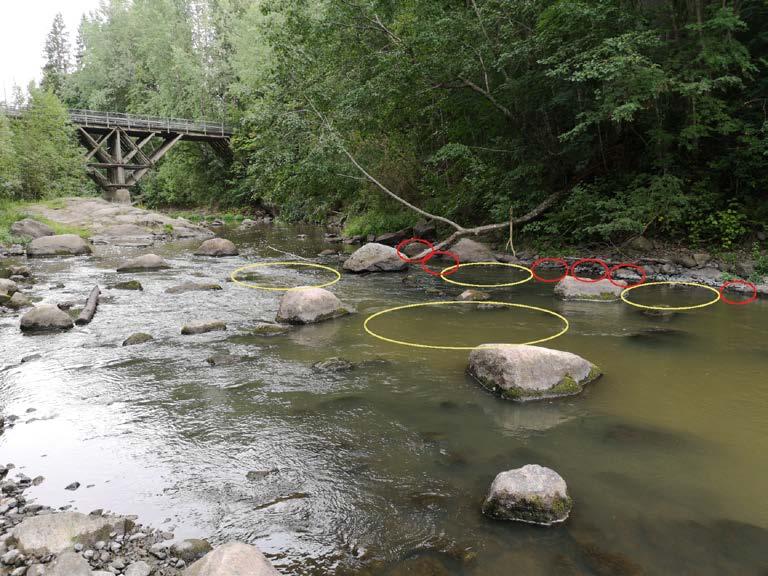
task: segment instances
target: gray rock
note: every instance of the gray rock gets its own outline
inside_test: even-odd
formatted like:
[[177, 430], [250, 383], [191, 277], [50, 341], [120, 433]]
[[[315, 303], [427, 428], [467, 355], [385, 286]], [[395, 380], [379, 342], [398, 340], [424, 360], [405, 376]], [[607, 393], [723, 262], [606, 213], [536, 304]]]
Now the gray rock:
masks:
[[217, 257], [230, 256], [234, 256], [239, 254], [238, 250], [232, 241], [222, 238], [213, 238], [203, 242], [196, 252], [193, 254], [197, 255]]
[[60, 554], [53, 563], [48, 566], [45, 572], [46, 576], [91, 576], [91, 570], [88, 561], [78, 554], [72, 551], [65, 551]]
[[320, 322], [348, 314], [350, 312], [336, 296], [327, 290], [320, 288], [307, 288], [305, 289], [287, 291], [281, 298], [277, 315], [276, 321], [292, 324], [308, 324]]
[[51, 236], [55, 235], [55, 231], [49, 226], [41, 222], [28, 218], [16, 222], [11, 225], [10, 230], [13, 235], [27, 238], [28, 239], [34, 239], [46, 236]]
[[487, 345], [475, 349], [470, 353], [468, 373], [486, 388], [508, 399], [519, 401], [525, 401], [574, 395], [580, 393], [586, 384], [600, 377], [601, 371], [594, 364], [572, 353], [535, 346], [523, 345], [503, 345]]
[[268, 323], [261, 323], [254, 327], [250, 334], [257, 336], [269, 337], [283, 335], [290, 331], [290, 327], [285, 325]]
[[0, 279], [0, 305], [7, 303], [18, 290], [18, 285], [14, 281], [7, 279]]
[[357, 273], [364, 272], [386, 272], [401, 271], [407, 269], [409, 265], [398, 257], [395, 248], [378, 243], [369, 243], [364, 245], [353, 253], [343, 264], [343, 268], [348, 271]]
[[723, 273], [718, 269], [714, 267], [705, 267], [690, 272], [691, 277], [704, 283], [715, 285], [720, 285], [723, 280]]
[[211, 283], [205, 283], [185, 282], [185, 283], [167, 288], [164, 292], [171, 294], [176, 294], [194, 291], [211, 291], [222, 290], [222, 288], [219, 284]]
[[193, 562], [204, 556], [213, 549], [208, 541], [201, 539], [186, 539], [171, 546], [171, 553], [175, 556], [182, 559], [187, 563]]
[[56, 306], [48, 304], [42, 304], [37, 306], [23, 315], [20, 322], [20, 327], [23, 332], [44, 332], [71, 329], [74, 325], [72, 318], [65, 312], [61, 310]]
[[114, 516], [91, 516], [77, 512], [67, 511], [53, 514], [39, 515], [26, 518], [11, 531], [11, 539], [23, 553], [39, 556], [43, 556], [50, 553], [57, 554], [77, 542], [88, 546], [105, 537], [110, 533], [114, 531], [121, 534], [132, 527], [133, 523], [125, 518]]
[[77, 235], [72, 234], [57, 235], [40, 237], [31, 241], [27, 248], [26, 252], [28, 257], [60, 256], [61, 255], [80, 255], [91, 254], [92, 250], [90, 246], [84, 239]]
[[33, 564], [28, 567], [26, 572], [24, 576], [46, 576], [45, 566], [42, 564]]
[[702, 267], [706, 265], [710, 261], [711, 257], [709, 253], [703, 252], [701, 253], [694, 253], [692, 256], [697, 266]]
[[156, 270], [166, 269], [170, 268], [166, 261], [160, 256], [153, 254], [146, 254], [141, 256], [125, 261], [118, 266], [117, 272], [151, 271]]
[[184, 576], [237, 576], [241, 575], [256, 576], [280, 576], [279, 573], [256, 547], [239, 542], [230, 542], [216, 548], [205, 556], [188, 567], [184, 572]]
[[[563, 300], [581, 300], [599, 302], [614, 302], [618, 301], [625, 286], [618, 286], [606, 279], [600, 280], [596, 282], [585, 282], [577, 280], [571, 276], [567, 276], [558, 282], [554, 289], [554, 293]], [[621, 280], [615, 282], [624, 284]]]
[[332, 256], [337, 254], [337, 251], [332, 249], [325, 249], [327, 250], [322, 250], [319, 254], [319, 256]]
[[497, 475], [482, 506], [483, 513], [495, 519], [510, 520], [549, 526], [567, 520], [573, 504], [567, 490], [567, 485], [561, 476], [551, 469], [534, 464], [530, 464], [520, 468], [503, 472]]
[[99, 234], [92, 237], [92, 242], [124, 246], [130, 246], [141, 247], [150, 246], [154, 243], [155, 239], [154, 233], [149, 229], [135, 224], [118, 224], [109, 226], [102, 230]]
[[148, 576], [151, 574], [151, 570], [150, 565], [143, 561], [138, 561], [129, 565], [124, 572], [124, 576]]
[[[484, 244], [467, 238], [462, 238], [447, 250], [454, 253], [458, 256], [460, 263], [477, 262], [495, 262], [496, 258], [490, 248]], [[453, 258], [445, 258], [453, 263]]]
[[413, 236], [419, 238], [430, 240], [436, 239], [436, 231], [435, 224], [430, 221], [426, 221], [422, 220], [415, 224], [413, 228]]
[[382, 244], [395, 247], [401, 241], [413, 236], [413, 228], [406, 228], [393, 232], [385, 233], [380, 235], [375, 238], [376, 243]]
[[686, 253], [682, 253], [674, 256], [671, 258], [672, 262], [681, 266], [688, 268], [693, 268], [697, 266], [695, 259], [691, 255]]
[[146, 333], [139, 332], [133, 334], [123, 341], [122, 346], [126, 346], [137, 345], [145, 343], [154, 340], [152, 336]]
[[32, 304], [31, 300], [25, 295], [20, 292], [16, 292], [5, 304], [6, 307], [17, 310], [31, 306]]
[[652, 241], [643, 236], [638, 236], [633, 238], [626, 244], [628, 248], [640, 252], [646, 253], [650, 253], [654, 249], [654, 245]]
[[[81, 485], [79, 482], [75, 481], [66, 486], [65, 489], [66, 490], [74, 491], [78, 489]], [[98, 547], [97, 545], [97, 549], [101, 549]], [[102, 548], [103, 546], [103, 541], [102, 543]]]
[[193, 335], [205, 333], [213, 331], [224, 331], [227, 329], [226, 324], [222, 321], [210, 321], [208, 322], [198, 322], [189, 324], [182, 327], [181, 332], [182, 335]]

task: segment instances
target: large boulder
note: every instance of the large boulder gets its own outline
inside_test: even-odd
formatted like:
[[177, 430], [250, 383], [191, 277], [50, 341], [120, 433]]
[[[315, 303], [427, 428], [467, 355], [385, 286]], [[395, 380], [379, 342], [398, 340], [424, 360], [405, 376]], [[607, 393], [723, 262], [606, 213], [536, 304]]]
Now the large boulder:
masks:
[[281, 298], [276, 319], [277, 323], [302, 324], [308, 324], [320, 322], [348, 314], [350, 310], [333, 294], [327, 290], [320, 288], [306, 288], [287, 291]]
[[203, 283], [185, 282], [185, 283], [167, 288], [164, 292], [171, 294], [176, 294], [194, 291], [213, 291], [222, 290], [222, 288], [219, 284], [211, 283]]
[[615, 281], [623, 286], [619, 286], [606, 279], [600, 280], [596, 282], [586, 282], [578, 280], [571, 276], [567, 276], [559, 281], [555, 287], [554, 291], [557, 296], [564, 300], [582, 300], [600, 302], [615, 302], [619, 300], [622, 292], [625, 288], [623, 281]]
[[346, 270], [357, 273], [364, 272], [388, 272], [405, 270], [408, 266], [408, 263], [398, 257], [395, 248], [378, 243], [368, 243], [357, 250], [344, 262], [343, 267]]
[[0, 305], [4, 304], [9, 301], [12, 297], [18, 290], [17, 284], [13, 281], [8, 279], [4, 279], [0, 278]]
[[534, 464], [529, 464], [517, 469], [510, 470], [498, 474], [492, 483], [488, 494], [482, 506], [482, 513], [495, 519], [508, 520], [544, 525], [550, 525], [567, 520], [572, 506], [572, 501], [568, 493], [566, 484], [562, 477], [551, 469]]
[[125, 261], [118, 266], [117, 272], [151, 271], [170, 268], [166, 261], [160, 256], [153, 254], [146, 254], [141, 256]]
[[197, 255], [217, 257], [231, 256], [235, 256], [239, 254], [238, 250], [232, 241], [222, 238], [213, 238], [203, 242], [194, 254]]
[[12, 223], [10, 230], [13, 235], [30, 239], [34, 239], [46, 236], [51, 236], [55, 235], [55, 231], [49, 226], [41, 222], [28, 218]]
[[[458, 256], [460, 263], [477, 262], [495, 262], [496, 258], [490, 248], [484, 244], [467, 238], [462, 238], [455, 244], [448, 249]], [[448, 257], [444, 259], [454, 260]]]
[[73, 234], [63, 234], [61, 235], [45, 236], [33, 239], [27, 247], [26, 252], [28, 257], [38, 257], [68, 255], [80, 255], [89, 254], [93, 251], [90, 246], [84, 239], [77, 235]]
[[525, 401], [574, 395], [580, 393], [586, 384], [602, 375], [598, 367], [586, 360], [572, 353], [535, 346], [525, 345], [500, 345], [487, 345], [474, 349], [470, 354], [468, 372], [486, 388], [508, 399], [519, 401]]
[[280, 576], [278, 572], [260, 551], [256, 547], [239, 542], [230, 542], [216, 548], [205, 556], [191, 565], [184, 571], [183, 576]]
[[24, 332], [41, 332], [63, 330], [71, 329], [74, 325], [72, 318], [58, 307], [50, 304], [42, 304], [35, 307], [23, 315], [20, 322], [20, 329]]
[[208, 541], [203, 539], [187, 539], [171, 545], [171, 553], [175, 556], [182, 559], [188, 564], [197, 560], [212, 550], [212, 547]]
[[19, 310], [23, 308], [30, 307], [32, 304], [31, 300], [25, 295], [20, 292], [15, 292], [11, 298], [4, 304], [7, 307], [15, 310]]
[[130, 520], [116, 516], [104, 516], [86, 515], [79, 512], [67, 511], [49, 514], [27, 517], [10, 532], [10, 542], [27, 555], [44, 556], [48, 554], [57, 554], [77, 543], [89, 546], [100, 540], [108, 540], [111, 532], [124, 533], [132, 528], [133, 524]]

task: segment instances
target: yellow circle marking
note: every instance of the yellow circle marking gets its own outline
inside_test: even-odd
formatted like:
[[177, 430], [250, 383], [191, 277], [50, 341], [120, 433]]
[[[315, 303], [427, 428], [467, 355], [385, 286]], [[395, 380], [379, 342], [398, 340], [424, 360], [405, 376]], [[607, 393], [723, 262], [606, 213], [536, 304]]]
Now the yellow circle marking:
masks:
[[[283, 291], [302, 290], [312, 288], [323, 288], [334, 284], [341, 279], [341, 274], [335, 269], [328, 266], [308, 262], [286, 261], [279, 262], [264, 262], [251, 264], [238, 268], [229, 275], [233, 282], [246, 287], [256, 289], [274, 291]], [[328, 282], [312, 286], [284, 287], [276, 287], [253, 284], [237, 279], [238, 274], [249, 269], [268, 266], [303, 266], [320, 269], [332, 272], [337, 276], [334, 279]]]
[[[528, 268], [524, 266], [510, 263], [498, 262], [475, 262], [460, 264], [458, 266], [454, 265], [444, 268], [440, 273], [440, 277], [445, 281], [460, 286], [481, 288], [504, 287], [509, 287], [525, 283], [529, 281], [533, 278], [533, 272]], [[521, 280], [509, 283], [485, 284], [479, 284], [460, 282], [449, 278], [445, 276], [445, 272], [451, 269], [457, 268], [457, 272], [460, 268], [472, 266], [502, 266], [520, 269], [528, 273], [528, 277]]]
[[[720, 300], [721, 296], [720, 292], [714, 288], [700, 283], [676, 281], [659, 281], [655, 282], [645, 283], [630, 287], [623, 290], [620, 296], [623, 301], [628, 304], [636, 307], [644, 309], [668, 311], [679, 311], [703, 308], [715, 304]], [[653, 285], [680, 285], [697, 287], [706, 289], [714, 293], [715, 297], [710, 301], [698, 305], [677, 307], [655, 306], [644, 305], [632, 302], [627, 298], [627, 294], [631, 291], [643, 287], [655, 286]]]
[[493, 345], [484, 344], [476, 346], [443, 346], [422, 344], [388, 338], [374, 332], [368, 326], [370, 321], [382, 315], [400, 310], [422, 307], [446, 305], [464, 305], [468, 304], [483, 305], [488, 304], [527, 309], [542, 312], [555, 317], [562, 321], [565, 326], [557, 333], [547, 337], [527, 342], [519, 343], [525, 345], [532, 345], [555, 339], [568, 331], [569, 323], [565, 317], [551, 310], [522, 304], [496, 301], [431, 301], [422, 303], [410, 304], [389, 308], [370, 315], [363, 324], [364, 330], [370, 335], [384, 341], [400, 345], [420, 348], [442, 350], [473, 350], [477, 348], [489, 347]]

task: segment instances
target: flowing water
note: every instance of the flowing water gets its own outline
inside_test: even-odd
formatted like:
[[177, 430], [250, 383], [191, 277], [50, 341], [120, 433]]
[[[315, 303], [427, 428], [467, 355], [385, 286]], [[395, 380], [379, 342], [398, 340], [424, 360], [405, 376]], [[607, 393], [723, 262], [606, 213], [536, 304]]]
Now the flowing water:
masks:
[[[141, 522], [175, 528], [177, 537], [201, 536], [216, 542], [238, 539], [257, 544], [285, 574], [496, 575], [765, 574], [768, 569], [768, 432], [768, 301], [733, 307], [722, 303], [667, 318], [652, 318], [623, 303], [564, 303], [553, 298], [553, 285], [537, 282], [491, 291], [494, 299], [550, 309], [568, 318], [570, 331], [544, 345], [580, 354], [601, 367], [606, 374], [578, 397], [519, 405], [493, 396], [465, 375], [468, 352], [425, 349], [386, 343], [362, 331], [366, 316], [392, 306], [454, 298], [462, 289], [414, 268], [407, 274], [346, 275], [330, 289], [359, 313], [271, 338], [250, 333], [257, 322], [274, 320], [279, 293], [245, 288], [225, 280], [233, 268], [265, 259], [291, 260], [270, 246], [310, 258], [326, 247], [319, 229], [274, 226], [232, 238], [241, 246], [241, 257], [210, 260], [192, 256], [188, 245], [174, 244], [152, 248], [173, 263], [170, 271], [116, 275], [115, 263], [137, 249], [99, 247], [95, 257], [30, 261], [37, 282], [34, 293], [51, 302], [83, 301], [90, 287], [135, 277], [145, 286], [142, 292], [105, 290], [94, 322], [64, 334], [22, 336], [15, 316], [0, 317], [0, 411], [21, 416], [17, 425], [0, 436], [0, 459], [47, 480], [29, 492], [42, 503], [139, 515]], [[560, 319], [528, 308], [480, 309], [474, 305], [449, 305], [396, 311], [373, 319], [370, 328], [385, 337], [433, 345], [470, 346], [492, 342], [524, 342], [552, 335], [563, 327]], [[550, 529], [493, 521], [481, 516], [480, 505], [494, 474], [529, 463], [551, 466], [566, 479], [575, 507], [566, 524]], [[632, 294], [638, 301], [677, 305], [701, 303], [710, 297], [706, 291], [648, 287]], [[331, 280], [330, 273], [277, 267], [253, 276], [272, 285], [298, 285]], [[521, 272], [466, 268], [453, 277], [466, 282], [509, 281]], [[180, 326], [196, 320], [225, 320], [228, 331], [181, 337]], [[223, 291], [167, 294], [163, 290], [182, 281], [219, 281]], [[311, 364], [337, 355], [359, 364], [348, 372], [317, 372]], [[220, 351], [246, 357], [235, 365], [209, 367], [205, 359]], [[121, 341], [137, 331], [152, 333], [155, 342], [122, 348]], [[73, 480], [83, 484], [76, 492], [63, 490]], [[40, 356], [20, 364], [20, 358], [35, 353]]]

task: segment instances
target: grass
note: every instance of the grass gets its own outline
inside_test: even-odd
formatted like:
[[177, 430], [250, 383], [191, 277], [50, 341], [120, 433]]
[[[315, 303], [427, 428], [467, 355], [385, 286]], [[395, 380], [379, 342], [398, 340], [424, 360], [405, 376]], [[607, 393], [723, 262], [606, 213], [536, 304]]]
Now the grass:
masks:
[[13, 244], [26, 244], [28, 240], [13, 235], [9, 229], [14, 222], [28, 217], [50, 226], [56, 234], [75, 234], [84, 238], [90, 237], [91, 233], [88, 229], [80, 227], [62, 224], [41, 216], [29, 214], [28, 209], [31, 205], [41, 204], [54, 209], [63, 208], [66, 204], [64, 200], [59, 198], [38, 202], [29, 202], [0, 199], [0, 243], [8, 245]]
[[233, 212], [226, 212], [222, 213], [203, 211], [171, 211], [166, 214], [174, 218], [184, 218], [195, 223], [205, 220], [209, 221], [217, 219], [227, 223], [240, 222], [246, 218], [247, 216], [241, 213]]

